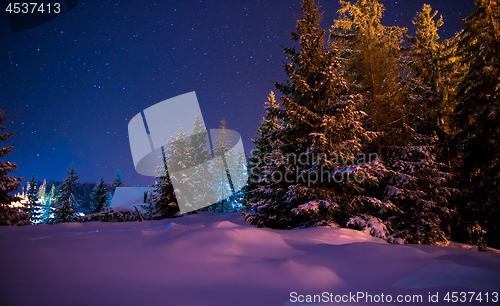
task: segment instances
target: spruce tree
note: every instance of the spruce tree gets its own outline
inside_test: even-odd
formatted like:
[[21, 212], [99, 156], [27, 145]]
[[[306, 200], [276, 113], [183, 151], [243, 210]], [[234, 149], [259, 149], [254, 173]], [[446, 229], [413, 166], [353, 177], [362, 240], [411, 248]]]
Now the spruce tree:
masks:
[[444, 24], [441, 16], [436, 21], [437, 11], [432, 12], [431, 5], [424, 4], [422, 9], [412, 21], [416, 28], [416, 36], [406, 36], [410, 46], [406, 55], [405, 62], [409, 69], [405, 79], [407, 95], [406, 123], [413, 127], [415, 133], [427, 135], [437, 139], [437, 144], [440, 148], [441, 158], [446, 165], [451, 166], [451, 159], [449, 147], [450, 135], [456, 131], [452, 121], [452, 111], [456, 104], [456, 92], [455, 88], [463, 72], [463, 65], [459, 63], [456, 54], [456, 45], [453, 38], [445, 41], [439, 41], [438, 29]]
[[274, 145], [270, 138], [270, 133], [275, 130], [281, 128], [276, 115], [274, 112], [280, 107], [279, 103], [276, 100], [274, 92], [272, 90], [266, 103], [265, 101], [266, 115], [260, 123], [257, 132], [257, 138], [251, 140], [254, 144], [254, 148], [250, 153], [248, 160], [248, 170], [249, 178], [248, 185], [246, 189], [248, 192], [246, 196], [245, 203], [256, 201], [254, 191], [263, 186], [262, 175], [265, 171], [266, 161], [266, 157], [270, 155], [272, 152]]
[[189, 141], [189, 147], [191, 162], [194, 170], [189, 177], [184, 181], [189, 183], [192, 189], [194, 204], [198, 207], [203, 206], [202, 202], [206, 204], [207, 200], [213, 196], [212, 181], [210, 178], [209, 165], [208, 161], [212, 159], [212, 155], [210, 152], [210, 148], [207, 131], [202, 118], [197, 116], [195, 120]]
[[451, 186], [452, 175], [447, 171], [446, 166], [436, 160], [436, 147], [432, 142], [431, 138], [420, 135], [414, 141], [420, 140], [423, 145], [412, 145], [397, 147], [393, 146], [387, 148], [387, 153], [384, 157], [384, 165], [390, 172], [384, 192], [380, 199], [385, 202], [391, 202], [397, 209], [397, 213], [387, 218], [387, 225], [396, 236], [410, 243], [426, 244], [447, 243], [450, 234], [449, 229], [450, 225], [454, 220], [456, 213], [450, 200], [458, 194], [458, 190]]
[[[352, 174], [362, 166], [357, 164], [356, 154], [361, 152], [362, 140], [369, 141], [377, 135], [364, 130], [360, 121], [365, 114], [356, 110], [356, 105], [363, 96], [351, 94], [341, 71], [340, 50], [325, 46], [325, 31], [320, 28], [321, 16], [318, 12], [318, 7], [313, 0], [303, 0], [301, 10], [304, 16], [297, 21], [297, 31], [290, 34], [292, 39], [300, 44], [300, 51], [285, 46], [284, 51], [290, 62], [285, 64], [284, 68], [289, 80], [284, 83], [274, 83], [281, 94], [281, 107], [267, 109], [279, 121], [281, 126], [267, 132], [273, 151], [267, 158], [263, 173], [263, 186], [254, 191], [256, 201], [251, 203], [256, 213], [246, 214], [246, 220], [257, 226], [280, 228], [287, 228], [303, 225], [328, 224], [334, 221], [335, 214], [340, 211], [345, 211], [351, 200], [363, 190], [363, 186], [345, 177]], [[338, 180], [339, 175], [346, 178]], [[346, 163], [338, 163], [340, 159]], [[368, 178], [365, 183], [372, 179]]]
[[422, 133], [430, 135], [435, 132], [444, 142], [443, 135], [440, 129], [444, 115], [443, 112], [441, 86], [445, 44], [439, 41], [438, 28], [444, 24], [441, 15], [438, 21], [434, 20], [438, 12], [433, 12], [430, 5], [424, 4], [422, 9], [412, 21], [416, 28], [416, 37], [406, 36], [410, 45], [407, 63], [410, 69], [408, 81], [408, 108], [407, 113], [411, 122], [417, 133]]
[[[15, 191], [21, 186], [21, 182], [25, 178], [18, 177], [14, 177], [8, 176], [8, 174], [17, 170], [17, 165], [8, 161], [0, 161], [0, 210], [8, 210], [8, 205], [15, 201], [19, 201], [21, 198], [11, 195], [10, 193]], [[0, 132], [3, 132], [5, 130], [4, 126], [4, 122], [6, 119], [5, 110], [2, 108], [0, 108]], [[13, 146], [11, 145], [0, 149], [0, 159], [11, 152]], [[14, 135], [14, 133], [5, 133], [0, 135], [0, 141], [5, 141]]]
[[124, 185], [124, 179], [123, 174], [121, 170], [117, 170], [115, 176], [115, 178], [112, 183], [110, 191], [110, 195], [113, 196], [116, 189], [116, 188]]
[[500, 119], [500, 3], [496, 0], [476, 0], [478, 7], [465, 21], [465, 29], [457, 36], [458, 46], [458, 53], [468, 69], [458, 86], [457, 93], [459, 101], [454, 111], [455, 121], [460, 131], [454, 138], [461, 163], [460, 172], [460, 186], [463, 193], [463, 200], [460, 208], [463, 219], [463, 235], [468, 236], [471, 244], [483, 234], [488, 244], [495, 247], [500, 246]]
[[58, 194], [58, 191], [56, 189], [55, 184], [52, 184], [51, 189], [49, 195], [49, 205], [51, 205], [51, 206], [56, 202]]
[[54, 217], [56, 222], [71, 222], [78, 221], [79, 219], [76, 212], [79, 198], [74, 189], [77, 183], [79, 177], [76, 173], [72, 165], [68, 173], [68, 177], [60, 187], [59, 190], [59, 194], [56, 200], [56, 207], [54, 213]]
[[[224, 198], [221, 200], [209, 207], [209, 210], [220, 212], [224, 212], [229, 210], [228, 203], [225, 195], [234, 193], [234, 188], [230, 180], [230, 176], [228, 172], [227, 165], [227, 161], [225, 157], [225, 153], [233, 146], [229, 138], [228, 132], [226, 128], [226, 121], [223, 119], [221, 122], [220, 131], [215, 140], [213, 149], [215, 156], [222, 157], [223, 163], [223, 167], [219, 167], [211, 170], [213, 176], [212, 187], [212, 191], [217, 198]], [[229, 185], [225, 183], [229, 181]]]
[[223, 159], [221, 167], [211, 168], [212, 184], [212, 193], [219, 199], [223, 199], [209, 207], [209, 210], [220, 212], [230, 212], [239, 210], [243, 208], [243, 201], [245, 197], [246, 189], [244, 188], [236, 190], [235, 183], [243, 181], [248, 178], [245, 176], [246, 170], [246, 160], [244, 155], [235, 151], [233, 140], [231, 136], [231, 131], [227, 129], [225, 120], [223, 119], [217, 136], [214, 142], [213, 148], [215, 157]]
[[37, 183], [34, 173], [31, 180], [29, 183], [29, 187], [27, 191], [28, 203], [27, 203], [29, 211], [31, 217], [30, 218], [31, 222], [35, 224], [41, 222], [42, 214], [42, 209], [39, 197], [38, 196]]
[[[154, 218], [159, 219], [175, 217], [179, 212], [179, 206], [177, 202], [176, 195], [180, 190], [174, 191], [172, 182], [179, 184], [185, 180], [189, 181], [190, 178], [182, 174], [174, 175], [177, 171], [194, 166], [190, 140], [182, 128], [177, 132], [175, 137], [171, 137], [164, 149], [164, 156], [160, 157], [164, 165], [159, 167], [158, 172], [159, 174], [153, 188], [157, 195], [152, 199], [152, 203], [147, 208], [148, 213]], [[192, 203], [197, 200], [190, 197], [187, 201]], [[193, 186], [192, 181], [187, 183]], [[190, 194], [187, 197], [194, 195]], [[203, 157], [197, 156], [201, 159]]]
[[[385, 172], [381, 171], [378, 176], [380, 182], [378, 190], [374, 189], [365, 194], [375, 198], [357, 198], [351, 208], [359, 215], [350, 220], [350, 224], [360, 227], [366, 227], [366, 215], [378, 218], [394, 236], [409, 242], [433, 244], [447, 241], [448, 234], [442, 230], [455, 212], [450, 207], [449, 200], [457, 191], [449, 186], [451, 177], [443, 163], [438, 160], [440, 148], [445, 142], [441, 128], [437, 123], [442, 107], [443, 96], [440, 90], [443, 45], [437, 42], [437, 28], [442, 21], [434, 22], [430, 6], [425, 6], [414, 21], [417, 28], [417, 36], [408, 38], [412, 44], [406, 58], [410, 73], [403, 78], [404, 67], [400, 64], [403, 57], [402, 36], [406, 29], [383, 26], [380, 21], [385, 8], [376, 0], [360, 0], [353, 4], [341, 1], [340, 17], [330, 31], [333, 46], [344, 47], [343, 61], [346, 77], [350, 82], [349, 88], [364, 95], [364, 108], [369, 115], [364, 126], [374, 131], [383, 132], [383, 136], [375, 148], [380, 155]], [[441, 143], [435, 140], [440, 137]], [[365, 215], [360, 219], [359, 214]]]
[[51, 213], [51, 202], [50, 193], [47, 193], [46, 188], [47, 190], [47, 183], [45, 179], [40, 187], [39, 186], [38, 193], [38, 197], [40, 202], [41, 212], [40, 219], [40, 223], [45, 223], [49, 222], [50, 217]]
[[[459, 192], [451, 186], [451, 175], [447, 166], [447, 139], [445, 126], [443, 120], [446, 116], [446, 108], [449, 85], [444, 77], [446, 60], [445, 44], [438, 41], [438, 27], [443, 25], [442, 19], [434, 20], [438, 12], [433, 13], [430, 5], [424, 5], [422, 10], [413, 21], [417, 29], [416, 36], [407, 38], [411, 44], [406, 58], [410, 73], [401, 83], [406, 86], [407, 96], [401, 120], [405, 125], [413, 127], [407, 131], [407, 138], [396, 146], [386, 146], [383, 158], [385, 167], [392, 172], [381, 199], [395, 204], [400, 213], [390, 218], [390, 227], [406, 242], [431, 244], [438, 243], [446, 243], [449, 236], [448, 228], [455, 214], [450, 201]], [[444, 163], [439, 159], [444, 159]]]
[[[190, 190], [185, 191], [176, 189], [174, 194], [178, 197], [182, 196], [185, 201], [184, 205], [195, 207], [196, 200], [195, 195], [192, 191], [195, 186], [195, 182], [193, 181], [192, 177], [182, 170], [188, 169], [195, 166], [193, 159], [193, 152], [189, 138], [181, 126], [174, 139], [174, 136], [169, 140], [164, 152], [166, 160], [165, 164], [167, 168], [168, 179], [164, 182], [176, 186], [189, 186]], [[171, 203], [164, 203], [170, 207]], [[168, 186], [163, 186], [168, 190]]]
[[404, 107], [402, 101], [404, 94], [401, 83], [401, 43], [406, 29], [395, 26], [388, 27], [381, 24], [381, 19], [386, 8], [376, 0], [359, 0], [354, 4], [341, 0], [340, 16], [330, 30], [331, 43], [336, 47], [342, 49], [342, 53], [345, 75], [350, 84], [350, 88], [355, 92], [363, 94], [363, 108], [368, 115], [364, 122], [366, 129], [382, 133], [381, 137], [375, 138], [376, 152], [380, 154], [382, 146], [393, 145], [399, 145], [407, 136], [409, 127], [400, 119], [404, 116]]
[[90, 199], [91, 209], [92, 213], [97, 213], [107, 209], [107, 192], [105, 184], [103, 179], [102, 177], [98, 184], [94, 187], [90, 196], [91, 200]]
[[154, 186], [154, 191], [156, 192], [156, 196], [152, 198], [152, 203], [146, 207], [146, 209], [151, 218], [156, 219], [171, 218], [175, 216], [179, 213], [179, 208], [177, 204], [173, 187], [168, 175], [163, 174], [158, 176]]

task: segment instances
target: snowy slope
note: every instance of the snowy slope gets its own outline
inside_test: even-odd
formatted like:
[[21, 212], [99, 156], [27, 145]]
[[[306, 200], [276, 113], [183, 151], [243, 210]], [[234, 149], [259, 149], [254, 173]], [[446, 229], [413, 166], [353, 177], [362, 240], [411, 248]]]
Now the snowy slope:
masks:
[[[457, 304], [443, 301], [446, 292], [482, 292], [483, 302], [458, 303], [464, 305], [499, 305], [500, 301], [493, 303], [494, 291], [500, 291], [500, 252], [491, 249], [487, 252], [478, 252], [475, 247], [458, 244], [447, 247], [412, 245], [393, 245], [354, 230], [324, 227], [281, 231], [250, 227], [239, 214], [200, 213], [180, 218], [142, 222], [118, 223], [71, 223], [17, 227], [0, 227], [0, 305], [231, 305], [440, 305]], [[384, 301], [368, 303], [364, 299], [352, 300], [359, 293], [372, 295], [372, 300], [384, 294]], [[399, 303], [395, 300], [398, 295], [408, 299], [421, 294], [424, 303]], [[315, 303], [293, 302], [308, 295], [318, 295]], [[439, 303], [428, 303], [429, 294], [438, 294]], [[333, 302], [319, 302], [319, 298], [332, 298]], [[335, 303], [335, 297], [342, 299], [344, 294], [344, 302]], [[386, 302], [387, 294], [395, 301]], [[484, 300], [488, 291], [489, 304]]]

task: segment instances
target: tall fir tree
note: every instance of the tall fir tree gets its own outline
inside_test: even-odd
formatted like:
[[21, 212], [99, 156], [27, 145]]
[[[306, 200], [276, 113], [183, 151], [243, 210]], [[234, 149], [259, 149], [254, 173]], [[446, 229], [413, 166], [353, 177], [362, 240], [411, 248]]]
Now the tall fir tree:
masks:
[[444, 136], [440, 128], [444, 119], [442, 89], [442, 75], [445, 47], [444, 43], [439, 41], [438, 28], [444, 24], [441, 15], [438, 21], [434, 20], [438, 12], [433, 12], [430, 5], [424, 4], [422, 9], [412, 21], [416, 28], [416, 37], [406, 36], [410, 46], [406, 62], [409, 68], [408, 87], [408, 108], [407, 113], [410, 120], [417, 133], [430, 134], [435, 133], [444, 141]]
[[[195, 166], [193, 159], [193, 150], [191, 146], [190, 139], [181, 127], [176, 134], [175, 138], [173, 137], [168, 141], [168, 145], [166, 146], [164, 151], [168, 177], [167, 184], [171, 184], [174, 186], [186, 185], [190, 187], [190, 190], [182, 190], [176, 189], [175, 192], [176, 197], [182, 197], [186, 202], [183, 204], [191, 208], [195, 207], [196, 196], [192, 191], [195, 187], [195, 183], [190, 175], [183, 170], [191, 168]], [[170, 203], [165, 203], [169, 206], [170, 206]]]
[[107, 192], [103, 177], [101, 178], [99, 182], [93, 189], [91, 194], [90, 195], [91, 201], [90, 199], [92, 213], [97, 213], [102, 211], [108, 208], [107, 205]]
[[[172, 181], [179, 183], [190, 178], [184, 175], [174, 175], [177, 171], [194, 166], [191, 154], [190, 140], [182, 127], [176, 134], [176, 136], [171, 138], [164, 149], [164, 156], [160, 157], [163, 162], [163, 166], [159, 166], [157, 180], [154, 186], [154, 190], [156, 194], [153, 198], [151, 203], [147, 207], [147, 211], [153, 218], [158, 219], [169, 218], [177, 216], [180, 212], [176, 197], [178, 190], [174, 190]], [[188, 199], [188, 202], [192, 202], [196, 199]]]
[[465, 21], [465, 29], [457, 36], [458, 48], [458, 53], [468, 69], [465, 75], [460, 82], [457, 89], [458, 103], [454, 111], [455, 121], [460, 131], [454, 138], [460, 160], [460, 187], [463, 192], [463, 200], [460, 208], [463, 218], [461, 234], [469, 237], [468, 242], [473, 242], [483, 234], [490, 246], [500, 247], [500, 116], [500, 5], [498, 0], [476, 0], [478, 7]]
[[[21, 182], [25, 178], [17, 177], [12, 177], [7, 175], [17, 170], [17, 165], [8, 161], [0, 161], [0, 210], [7, 209], [7, 206], [13, 202], [19, 201], [21, 198], [11, 195], [10, 193], [15, 191], [21, 186]], [[15, 135], [13, 133], [2, 132], [6, 129], [4, 127], [4, 122], [6, 119], [5, 109], [0, 108], [0, 132], [4, 133], [0, 134], [0, 141], [8, 141], [6, 140]], [[0, 158], [2, 158], [11, 152], [13, 146], [11, 145], [0, 149]]]
[[423, 134], [435, 138], [440, 149], [440, 158], [447, 166], [453, 166], [449, 146], [449, 141], [455, 129], [452, 119], [452, 113], [456, 103], [456, 92], [455, 88], [461, 75], [463, 75], [464, 65], [460, 64], [456, 55], [456, 45], [453, 38], [442, 42], [437, 32], [444, 23], [441, 15], [436, 21], [437, 11], [433, 12], [430, 5], [424, 4], [421, 10], [412, 21], [416, 28], [416, 36], [406, 36], [410, 46], [407, 53], [405, 61], [408, 67], [407, 75], [404, 79], [407, 87], [407, 101], [406, 122], [413, 127], [416, 133]]
[[54, 216], [55, 222], [74, 222], [79, 220], [77, 213], [78, 202], [79, 196], [74, 190], [74, 189], [78, 183], [79, 174], [78, 176], [75, 171], [73, 166], [71, 166], [68, 176], [60, 187], [59, 190], [59, 194], [56, 200], [56, 207], [54, 211]]
[[201, 117], [197, 116], [195, 120], [189, 141], [189, 147], [191, 162], [194, 170], [185, 182], [189, 183], [192, 189], [194, 204], [198, 207], [202, 206], [212, 195], [212, 183], [208, 161], [212, 159], [212, 155], [210, 152], [210, 147], [208, 135], [205, 125]]
[[[454, 213], [449, 207], [449, 200], [457, 191], [449, 186], [451, 176], [437, 158], [439, 144], [435, 138], [440, 131], [436, 122], [440, 109], [439, 84], [441, 68], [440, 57], [443, 46], [438, 43], [437, 28], [441, 21], [434, 22], [430, 7], [425, 6], [414, 21], [417, 28], [417, 38], [409, 37], [412, 45], [406, 58], [410, 73], [404, 78], [404, 68], [401, 64], [403, 57], [401, 42], [406, 29], [395, 27], [388, 27], [381, 24], [384, 7], [376, 0], [360, 0], [353, 4], [341, 0], [340, 16], [331, 30], [330, 35], [333, 45], [344, 48], [343, 61], [346, 77], [350, 82], [349, 87], [356, 92], [364, 94], [364, 108], [369, 116], [364, 125], [369, 129], [384, 133], [374, 148], [380, 155], [386, 172], [381, 172], [379, 188], [366, 193], [377, 200], [361, 198], [356, 199], [352, 212], [378, 217], [395, 236], [411, 242], [432, 244], [442, 242], [446, 243], [449, 234], [442, 230], [445, 222], [450, 220]], [[366, 224], [366, 218], [355, 217], [350, 223], [357, 226]], [[381, 210], [380, 203], [385, 203]]]
[[215, 139], [213, 149], [215, 157], [219, 157], [223, 160], [221, 167], [211, 168], [212, 182], [212, 192], [218, 199], [223, 198], [223, 199], [210, 206], [208, 210], [219, 212], [231, 212], [243, 209], [243, 201], [245, 197], [246, 189], [244, 188], [237, 190], [234, 184], [245, 179], [246, 167], [246, 161], [245, 156], [235, 151], [233, 140], [231, 136], [231, 131], [226, 128], [226, 120], [222, 119], [219, 133]]
[[406, 29], [395, 26], [388, 27], [381, 24], [381, 19], [386, 8], [376, 0], [358, 0], [355, 4], [340, 0], [340, 17], [335, 22], [330, 31], [331, 43], [336, 47], [342, 49], [342, 59], [344, 57], [345, 75], [350, 84], [350, 88], [355, 92], [363, 94], [363, 108], [368, 115], [365, 120], [365, 127], [369, 130], [384, 133], [374, 141], [376, 151], [380, 154], [383, 146], [400, 144], [407, 136], [409, 127], [401, 119], [404, 115], [403, 97], [404, 93], [401, 83], [401, 43]]
[[256, 139], [251, 139], [254, 144], [254, 148], [250, 153], [248, 160], [248, 170], [249, 178], [248, 185], [246, 189], [248, 192], [246, 195], [245, 203], [256, 201], [254, 191], [263, 186], [263, 178], [261, 174], [264, 172], [264, 168], [266, 164], [266, 157], [271, 155], [273, 150], [274, 144], [270, 138], [270, 133], [275, 130], [279, 129], [281, 127], [275, 112], [281, 106], [276, 100], [274, 92], [272, 90], [266, 103], [265, 101], [266, 116], [262, 120], [259, 125]]
[[[326, 224], [334, 222], [336, 213], [340, 211], [345, 211], [351, 200], [363, 190], [363, 185], [350, 180], [337, 177], [351, 175], [362, 166], [357, 164], [355, 154], [361, 153], [362, 141], [371, 141], [377, 134], [363, 130], [360, 120], [365, 114], [354, 107], [363, 96], [351, 94], [341, 71], [340, 50], [325, 46], [325, 31], [320, 28], [321, 16], [318, 12], [318, 7], [313, 0], [303, 0], [301, 8], [303, 17], [297, 21], [297, 30], [291, 34], [291, 39], [300, 43], [300, 51], [285, 47], [284, 52], [291, 62], [285, 64], [284, 69], [290, 80], [284, 83], [275, 83], [276, 88], [281, 92], [281, 107], [271, 107], [267, 110], [281, 123], [267, 133], [273, 150], [266, 159], [263, 174], [263, 186], [252, 192], [258, 201], [250, 203], [256, 212], [246, 214], [246, 220], [257, 226], [280, 228], [287, 228], [303, 225]], [[342, 160], [346, 163], [337, 162]]]

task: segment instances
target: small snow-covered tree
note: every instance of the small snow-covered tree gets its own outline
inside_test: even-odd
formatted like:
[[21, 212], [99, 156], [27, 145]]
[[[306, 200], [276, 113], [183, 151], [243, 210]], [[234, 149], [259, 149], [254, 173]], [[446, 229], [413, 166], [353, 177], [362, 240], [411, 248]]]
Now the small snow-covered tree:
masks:
[[111, 186], [110, 193], [113, 196], [116, 189], [116, 188], [124, 185], [124, 179], [123, 174], [121, 170], [117, 170], [115, 176], [115, 178]]
[[55, 184], [52, 184], [51, 189], [49, 195], [48, 204], [49, 208], [48, 209], [50, 212], [50, 218], [53, 218], [54, 214], [52, 207], [55, 205], [58, 195], [59, 194], [55, 186]]
[[[213, 150], [216, 157], [222, 158], [223, 167], [215, 169], [211, 169], [212, 181], [212, 193], [218, 198], [224, 198], [208, 208], [209, 210], [219, 212], [231, 212], [240, 210], [244, 207], [243, 202], [245, 195], [245, 189], [236, 190], [233, 182], [239, 182], [244, 181], [246, 170], [246, 158], [241, 154], [235, 151], [233, 140], [231, 138], [231, 131], [227, 129], [224, 118], [221, 122], [219, 133], [214, 142], [214, 146]], [[232, 165], [231, 173], [229, 165]]]
[[[168, 142], [168, 144], [164, 151], [165, 159], [166, 175], [168, 175], [168, 180], [164, 180], [164, 183], [171, 184], [172, 186], [187, 185], [191, 187], [191, 191], [195, 188], [195, 183], [192, 178], [192, 177], [182, 170], [191, 168], [195, 166], [193, 159], [193, 151], [191, 146], [190, 139], [181, 127], [174, 138], [173, 136]], [[174, 190], [176, 196], [178, 197], [182, 196], [186, 201], [185, 206], [193, 205], [196, 201], [195, 195], [193, 192], [185, 192], [181, 195], [182, 191], [178, 189]], [[164, 187], [168, 190], [167, 186]], [[166, 204], [170, 206], [170, 203]], [[176, 204], [178, 206], [177, 201]]]
[[154, 186], [154, 190], [156, 194], [149, 205], [146, 205], [146, 209], [153, 218], [170, 218], [176, 216], [179, 212], [179, 206], [176, 199], [176, 193], [180, 191], [174, 191], [172, 181], [179, 183], [190, 179], [184, 175], [173, 175], [176, 171], [193, 166], [192, 157], [190, 154], [190, 142], [182, 127], [169, 141], [167, 145], [164, 149], [164, 156], [160, 157], [163, 162], [163, 166], [159, 166], [157, 180]]
[[74, 189], [77, 183], [79, 177], [76, 173], [72, 165], [68, 173], [68, 177], [60, 187], [59, 192], [56, 201], [56, 207], [54, 212], [54, 216], [55, 222], [71, 222], [78, 221], [78, 217], [76, 211], [78, 204], [78, 200], [79, 198]]
[[94, 187], [92, 192], [90, 196], [91, 198], [91, 209], [92, 213], [97, 213], [104, 210], [108, 208], [107, 205], [107, 192], [105, 184], [103, 178], [101, 178], [98, 184]]
[[38, 196], [37, 183], [36, 179], [34, 173], [29, 183], [29, 187], [27, 191], [28, 203], [27, 202], [29, 212], [31, 217], [30, 218], [31, 222], [35, 224], [40, 223], [42, 219], [42, 213], [43, 215], [41, 202]]
[[51, 204], [54, 201], [51, 201], [51, 194], [46, 191], [47, 187], [47, 183], [45, 179], [42, 184], [39, 188], [38, 191], [38, 195], [41, 211], [40, 219], [40, 223], [47, 223], [51, 217], [51, 211], [52, 213]]
[[147, 212], [152, 218], [156, 219], [171, 218], [175, 216], [179, 213], [179, 208], [175, 196], [173, 187], [167, 173], [167, 174], [160, 175], [158, 176], [154, 186], [154, 191], [156, 192], [156, 196], [153, 197], [151, 203], [145, 206]]
[[109, 207], [111, 206], [112, 201], [116, 188], [124, 185], [124, 179], [123, 174], [121, 170], [117, 170], [115, 174], [115, 179], [114, 179], [112, 184], [108, 193], [106, 206]]

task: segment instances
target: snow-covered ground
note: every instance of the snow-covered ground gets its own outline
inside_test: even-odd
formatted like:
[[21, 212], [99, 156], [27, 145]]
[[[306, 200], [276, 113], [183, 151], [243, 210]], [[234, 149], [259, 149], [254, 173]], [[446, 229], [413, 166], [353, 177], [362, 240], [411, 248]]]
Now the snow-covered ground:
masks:
[[[451, 243], [448, 247], [416, 245], [393, 245], [355, 230], [323, 227], [282, 231], [251, 227], [239, 214], [201, 213], [180, 218], [155, 221], [120, 223], [67, 223], [54, 225], [18, 226], [0, 226], [0, 305], [211, 305], [226, 306], [253, 305], [440, 305], [500, 305], [500, 297], [493, 292], [500, 292], [500, 252], [490, 249], [486, 252], [478, 252], [477, 247]], [[302, 303], [298, 300], [312, 298], [317, 303]], [[428, 304], [429, 296], [436, 297], [440, 301]], [[483, 302], [475, 301], [480, 292]], [[450, 302], [443, 301], [449, 291]], [[397, 298], [405, 300], [413, 302], [398, 302]], [[465, 294], [467, 302], [460, 303]], [[416, 302], [420, 295], [423, 302]], [[393, 302], [387, 302], [389, 294]]]

